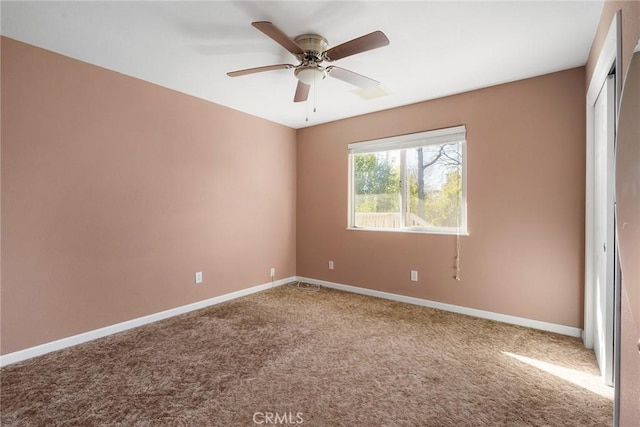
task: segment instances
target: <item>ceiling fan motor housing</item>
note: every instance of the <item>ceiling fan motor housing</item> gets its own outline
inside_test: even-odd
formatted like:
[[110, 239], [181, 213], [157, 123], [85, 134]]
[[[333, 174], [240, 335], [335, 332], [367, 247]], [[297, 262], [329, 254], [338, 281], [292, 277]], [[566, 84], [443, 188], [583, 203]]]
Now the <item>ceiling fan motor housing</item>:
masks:
[[319, 63], [323, 61], [322, 53], [328, 48], [328, 42], [324, 37], [314, 34], [305, 34], [299, 36], [294, 39], [295, 43], [299, 45], [305, 52], [304, 56], [300, 54], [298, 59], [304, 64], [308, 64]]

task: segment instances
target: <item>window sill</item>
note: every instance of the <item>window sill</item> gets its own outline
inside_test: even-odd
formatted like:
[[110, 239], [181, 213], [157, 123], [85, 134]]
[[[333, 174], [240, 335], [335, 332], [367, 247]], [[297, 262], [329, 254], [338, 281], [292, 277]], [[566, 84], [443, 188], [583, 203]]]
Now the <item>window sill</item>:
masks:
[[463, 231], [459, 232], [452, 230], [423, 229], [413, 228], [396, 229], [394, 228], [376, 228], [354, 227], [347, 227], [346, 230], [351, 231], [358, 231], [381, 232], [394, 232], [398, 233], [421, 234], [446, 235], [461, 236], [468, 236], [470, 235], [468, 231]]

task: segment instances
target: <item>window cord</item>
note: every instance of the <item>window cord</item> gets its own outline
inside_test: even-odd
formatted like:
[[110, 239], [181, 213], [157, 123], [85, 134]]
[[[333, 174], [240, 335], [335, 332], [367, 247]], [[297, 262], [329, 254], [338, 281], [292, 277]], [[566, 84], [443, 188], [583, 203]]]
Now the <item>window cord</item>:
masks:
[[[462, 203], [462, 176], [461, 176], [459, 197], [458, 198], [458, 208], [456, 211], [456, 220], [457, 224], [456, 237], [456, 245], [455, 268], [455, 280], [461, 281], [460, 274], [460, 254], [461, 250], [460, 231], [460, 211]], [[458, 141], [458, 150], [460, 153], [460, 144]]]

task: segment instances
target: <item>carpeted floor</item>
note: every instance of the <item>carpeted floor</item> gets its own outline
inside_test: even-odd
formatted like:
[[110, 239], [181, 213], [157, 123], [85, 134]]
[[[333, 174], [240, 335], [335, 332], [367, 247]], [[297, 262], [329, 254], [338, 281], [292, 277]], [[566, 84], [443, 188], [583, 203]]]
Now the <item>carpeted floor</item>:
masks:
[[1, 372], [1, 421], [3, 426], [80, 426], [101, 425], [142, 426], [254, 426], [258, 425], [357, 426], [604, 426], [612, 424], [612, 389], [600, 385], [594, 354], [584, 349], [579, 339], [323, 288], [319, 293], [303, 293], [288, 285], [200, 310], [3, 368]]

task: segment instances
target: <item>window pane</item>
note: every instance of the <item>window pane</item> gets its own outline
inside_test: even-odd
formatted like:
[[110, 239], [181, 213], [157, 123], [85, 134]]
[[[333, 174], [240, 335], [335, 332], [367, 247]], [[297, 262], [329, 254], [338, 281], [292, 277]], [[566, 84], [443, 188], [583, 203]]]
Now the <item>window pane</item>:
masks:
[[458, 227], [461, 221], [462, 171], [462, 145], [457, 143], [450, 143], [425, 146], [406, 150], [407, 176], [409, 183], [407, 190], [409, 193], [407, 209], [406, 226], [411, 227]]
[[401, 228], [400, 174], [400, 150], [392, 151], [371, 153], [354, 155], [354, 223], [355, 227], [382, 228]]

